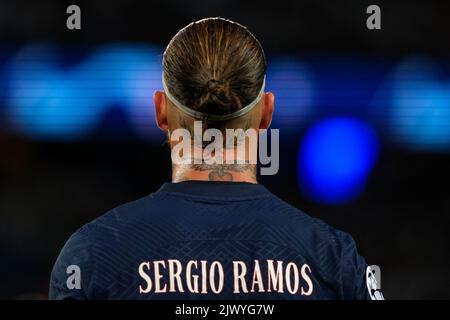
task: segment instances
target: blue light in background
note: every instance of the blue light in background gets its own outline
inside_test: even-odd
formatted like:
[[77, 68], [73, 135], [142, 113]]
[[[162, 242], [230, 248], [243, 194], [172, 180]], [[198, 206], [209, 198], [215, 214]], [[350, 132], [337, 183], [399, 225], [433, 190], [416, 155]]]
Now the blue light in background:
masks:
[[272, 91], [275, 96], [275, 112], [272, 126], [275, 128], [280, 128], [291, 125], [296, 126], [303, 123], [308, 120], [313, 102], [314, 92], [313, 78], [311, 73], [307, 64], [302, 63], [300, 59], [292, 57], [278, 57], [269, 59], [267, 74], [267, 82], [266, 91]]
[[162, 136], [153, 133], [159, 132], [154, 122], [153, 91], [160, 88], [161, 66], [158, 50], [149, 46], [111, 45], [101, 47], [92, 53], [84, 61], [64, 69], [58, 64], [60, 61], [57, 48], [49, 45], [28, 45], [16, 54], [10, 65], [10, 91], [8, 99], [8, 115], [13, 128], [25, 133], [36, 139], [61, 140], [67, 141], [80, 139], [93, 132], [107, 110], [113, 107], [120, 107], [130, 119], [135, 133], [149, 139]]
[[[155, 90], [162, 90], [161, 79], [162, 71], [161, 48], [144, 45], [110, 45], [105, 46], [98, 50], [90, 60], [94, 67], [103, 64], [107, 65], [109, 72], [115, 75], [114, 80], [116, 94], [114, 102], [117, 105], [125, 108], [132, 125], [132, 128], [139, 137], [145, 140], [152, 140], [161, 141], [164, 136], [156, 125], [154, 114], [153, 94]], [[107, 83], [108, 79], [103, 81]]]
[[316, 124], [307, 131], [301, 144], [298, 155], [298, 166], [297, 175], [300, 188], [305, 195], [318, 202], [328, 204], [343, 204], [356, 198], [361, 192], [378, 156], [378, 140], [374, 131], [362, 121], [352, 118], [339, 117], [323, 120]]
[[333, 55], [326, 57], [317, 57], [313, 59], [313, 69], [317, 79], [316, 85], [318, 93], [315, 101], [315, 105], [319, 105], [324, 113], [335, 116], [344, 115], [358, 117], [365, 116], [370, 102], [379, 87], [379, 83], [383, 80], [390, 70], [391, 66], [379, 57], [375, 59], [349, 54], [343, 55]]
[[[73, 141], [86, 139], [93, 135], [101, 134], [115, 138], [129, 133], [143, 140], [161, 142], [165, 137], [156, 126], [154, 118], [153, 94], [155, 90], [161, 90], [161, 48], [149, 45], [120, 43], [99, 46], [87, 51], [67, 52], [71, 49], [49, 44], [29, 44], [16, 51], [0, 51], [0, 115], [2, 123], [8, 125], [7, 130], [23, 133], [33, 139]], [[394, 68], [390, 75], [384, 73], [395, 64], [369, 62], [365, 59], [341, 59], [326, 61], [322, 58], [308, 60], [286, 56], [274, 56], [269, 59], [267, 75], [267, 90], [275, 93], [275, 110], [272, 128], [282, 128], [287, 136], [295, 137], [303, 126], [311, 121], [311, 116], [361, 116], [375, 124], [387, 139], [414, 150], [430, 152], [450, 152], [450, 81], [447, 74], [441, 74], [445, 68], [428, 59], [407, 59]]]
[[400, 64], [394, 72], [391, 82], [392, 98], [392, 107], [389, 114], [390, 130], [394, 136], [397, 142], [413, 150], [433, 152], [450, 151], [450, 81], [444, 81], [439, 77], [440, 73], [439, 67], [427, 59], [421, 58], [408, 58]]
[[95, 112], [99, 111], [97, 102], [93, 97], [82, 90], [83, 83], [78, 82], [75, 76], [70, 77], [59, 70], [56, 64], [58, 57], [56, 48], [48, 45], [34, 45], [26, 47], [19, 52], [12, 61], [10, 67], [10, 93], [8, 99], [8, 110], [9, 118], [13, 125], [14, 129], [18, 130], [38, 139], [65, 140], [69, 138], [77, 138], [95, 124]]

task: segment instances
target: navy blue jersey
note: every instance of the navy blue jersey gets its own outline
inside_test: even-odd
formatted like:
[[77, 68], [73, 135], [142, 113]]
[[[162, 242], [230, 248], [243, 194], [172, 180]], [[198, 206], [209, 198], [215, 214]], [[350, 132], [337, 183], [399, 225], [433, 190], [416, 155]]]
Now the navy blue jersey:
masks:
[[49, 299], [370, 299], [366, 278], [367, 265], [364, 259], [358, 255], [355, 244], [351, 236], [335, 229], [320, 220], [311, 217], [281, 200], [259, 184], [223, 182], [188, 181], [179, 183], [166, 183], [158, 191], [138, 200], [120, 206], [82, 227], [72, 235], [63, 248], [53, 268], [50, 284]]

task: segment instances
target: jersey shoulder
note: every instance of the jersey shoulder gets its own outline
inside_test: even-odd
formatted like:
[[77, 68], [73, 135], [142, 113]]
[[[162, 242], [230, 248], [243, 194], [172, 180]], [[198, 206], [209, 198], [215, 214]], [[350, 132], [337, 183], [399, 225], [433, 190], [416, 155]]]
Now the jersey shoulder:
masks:
[[53, 267], [50, 278], [49, 295], [49, 299], [55, 300], [70, 299], [85, 299], [94, 297], [99, 282], [97, 271], [100, 263], [102, 269], [116, 268], [113, 257], [104, 252], [116, 252], [112, 248], [117, 247], [118, 242], [123, 241], [122, 237], [127, 234], [130, 225], [134, 226], [138, 225], [139, 215], [145, 208], [148, 203], [148, 196], [119, 206], [98, 217], [75, 231], [66, 242], [60, 252]]
[[280, 202], [279, 206], [285, 209], [281, 211], [288, 219], [283, 224], [288, 226], [295, 236], [296, 246], [305, 252], [308, 260], [313, 264], [320, 274], [321, 278], [331, 286], [337, 289], [340, 297], [344, 299], [370, 299], [366, 283], [368, 266], [365, 260], [359, 253], [354, 239], [350, 234], [334, 227], [322, 220], [311, 216], [299, 209], [277, 198]]
[[86, 299], [92, 290], [92, 279], [94, 267], [92, 256], [92, 242], [90, 238], [88, 229], [90, 225], [85, 225], [73, 233], [70, 238], [66, 242], [57, 258], [52, 270], [50, 278], [49, 293], [49, 299], [54, 300], [75, 299], [79, 300]]

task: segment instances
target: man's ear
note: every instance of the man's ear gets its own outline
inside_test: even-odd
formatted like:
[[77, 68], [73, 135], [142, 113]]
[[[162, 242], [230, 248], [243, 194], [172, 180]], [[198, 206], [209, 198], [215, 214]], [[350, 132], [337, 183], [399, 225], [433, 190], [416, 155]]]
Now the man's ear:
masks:
[[273, 93], [269, 92], [268, 92], [264, 94], [263, 98], [263, 102], [261, 118], [259, 129], [268, 129], [271, 123], [274, 109], [274, 97]]
[[167, 106], [165, 93], [162, 91], [155, 91], [154, 96], [154, 101], [156, 120], [158, 126], [162, 131], [167, 132], [168, 128], [167, 113]]

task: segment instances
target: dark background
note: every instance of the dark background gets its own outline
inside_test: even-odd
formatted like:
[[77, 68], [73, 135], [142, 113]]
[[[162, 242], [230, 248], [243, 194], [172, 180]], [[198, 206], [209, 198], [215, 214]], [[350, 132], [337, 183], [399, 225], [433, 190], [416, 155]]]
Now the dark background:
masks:
[[[352, 234], [366, 260], [381, 267], [383, 292], [387, 299], [448, 299], [450, 256], [450, 202], [448, 180], [450, 153], [448, 99], [444, 98], [439, 105], [445, 121], [439, 122], [440, 128], [433, 128], [432, 135], [440, 137], [438, 147], [433, 142], [411, 146], [409, 138], [397, 140], [387, 119], [389, 98], [374, 99], [379, 91], [388, 93], [391, 83], [382, 81], [406, 57], [413, 55], [433, 61], [439, 70], [438, 81], [449, 98], [450, 3], [442, 1], [248, 1], [187, 1], [175, 0], [153, 1], [1, 1], [0, 9], [0, 299], [46, 298], [51, 268], [65, 241], [79, 227], [119, 204], [145, 196], [170, 179], [170, 156], [162, 135], [151, 132], [154, 138], [145, 140], [134, 134], [129, 119], [114, 106], [104, 113], [94, 129], [81, 138], [61, 140], [33, 136], [8, 117], [11, 82], [8, 66], [11, 60], [22, 48], [34, 43], [50, 43], [60, 48], [60, 68], [68, 68], [84, 60], [96, 47], [110, 43], [155, 45], [162, 50], [175, 33], [189, 22], [210, 16], [223, 16], [247, 26], [264, 45], [269, 63], [282, 55], [302, 59], [315, 76], [316, 94], [312, 100], [313, 116], [285, 127], [275, 118], [274, 125], [279, 125], [281, 137], [280, 170], [277, 175], [261, 177], [260, 181], [281, 198], [336, 227]], [[380, 147], [377, 159], [358, 197], [340, 204], [327, 204], [307, 196], [297, 181], [298, 148], [306, 131], [321, 119], [332, 116], [356, 116], [375, 127]], [[382, 30], [371, 31], [366, 28], [366, 7], [371, 4], [380, 5], [382, 12]], [[65, 28], [68, 4], [78, 4], [82, 11], [82, 30], [70, 31]], [[417, 121], [417, 132], [422, 132], [422, 123]]]

